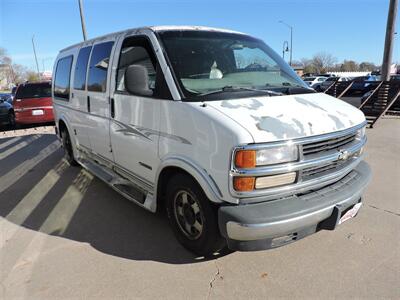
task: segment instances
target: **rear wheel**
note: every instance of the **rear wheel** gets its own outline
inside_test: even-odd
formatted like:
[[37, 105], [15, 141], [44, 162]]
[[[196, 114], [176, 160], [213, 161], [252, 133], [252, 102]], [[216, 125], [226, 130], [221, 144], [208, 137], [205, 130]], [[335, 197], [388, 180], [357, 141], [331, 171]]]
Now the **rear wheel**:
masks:
[[219, 233], [217, 213], [217, 207], [211, 203], [197, 183], [189, 176], [182, 174], [177, 174], [169, 181], [167, 189], [167, 210], [169, 221], [175, 235], [182, 245], [189, 250], [201, 256], [209, 256], [225, 247], [225, 242]]
[[72, 165], [75, 166], [79, 165], [78, 164], [74, 157], [73, 146], [67, 129], [64, 129], [61, 131], [62, 143], [64, 150], [64, 155], [65, 159]]

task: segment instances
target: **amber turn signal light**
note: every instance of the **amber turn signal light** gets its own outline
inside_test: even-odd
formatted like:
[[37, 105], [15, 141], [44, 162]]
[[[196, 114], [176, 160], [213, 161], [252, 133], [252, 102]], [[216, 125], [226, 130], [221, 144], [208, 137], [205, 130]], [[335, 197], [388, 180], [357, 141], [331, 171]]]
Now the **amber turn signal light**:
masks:
[[240, 150], [236, 152], [235, 159], [235, 166], [239, 168], [252, 168], [256, 167], [256, 151], [254, 150]]
[[237, 191], [253, 191], [254, 189], [255, 182], [255, 178], [253, 177], [234, 177], [233, 181], [234, 189]]

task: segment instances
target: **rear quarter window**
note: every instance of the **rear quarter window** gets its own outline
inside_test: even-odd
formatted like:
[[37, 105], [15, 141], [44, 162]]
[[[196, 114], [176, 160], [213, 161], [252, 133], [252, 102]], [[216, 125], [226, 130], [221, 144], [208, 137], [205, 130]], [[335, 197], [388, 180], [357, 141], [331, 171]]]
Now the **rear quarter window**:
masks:
[[73, 56], [69, 56], [61, 59], [57, 62], [56, 72], [54, 80], [54, 97], [57, 98], [63, 99], [68, 101], [70, 96], [70, 79], [71, 69], [73, 58]]
[[36, 98], [40, 98], [51, 97], [51, 86], [50, 82], [46, 83], [41, 83], [23, 84], [18, 87], [16, 94], [16, 98], [19, 99]]

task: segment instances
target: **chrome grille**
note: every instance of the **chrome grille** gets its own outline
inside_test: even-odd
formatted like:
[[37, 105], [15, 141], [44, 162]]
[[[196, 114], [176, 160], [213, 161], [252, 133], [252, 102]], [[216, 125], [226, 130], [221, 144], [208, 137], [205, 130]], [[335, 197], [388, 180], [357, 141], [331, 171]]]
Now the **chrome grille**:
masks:
[[307, 168], [302, 170], [302, 178], [303, 180], [307, 180], [317, 175], [334, 170], [336, 171], [339, 168], [350, 163], [351, 160], [345, 161], [341, 161], [337, 160], [327, 164], [323, 165], [314, 167]]
[[356, 133], [352, 133], [344, 136], [333, 138], [327, 140], [310, 143], [303, 144], [303, 155], [309, 155], [335, 149], [339, 150], [342, 147], [353, 142], [356, 138]]

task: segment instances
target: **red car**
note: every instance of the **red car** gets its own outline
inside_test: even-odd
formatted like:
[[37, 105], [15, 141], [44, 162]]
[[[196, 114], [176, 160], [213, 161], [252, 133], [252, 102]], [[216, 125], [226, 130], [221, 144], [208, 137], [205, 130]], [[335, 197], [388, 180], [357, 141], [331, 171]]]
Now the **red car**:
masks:
[[32, 82], [21, 84], [18, 86], [13, 103], [15, 115], [16, 124], [28, 124], [43, 123], [54, 122], [53, 108], [51, 94], [51, 81], [46, 81], [44, 82]]

